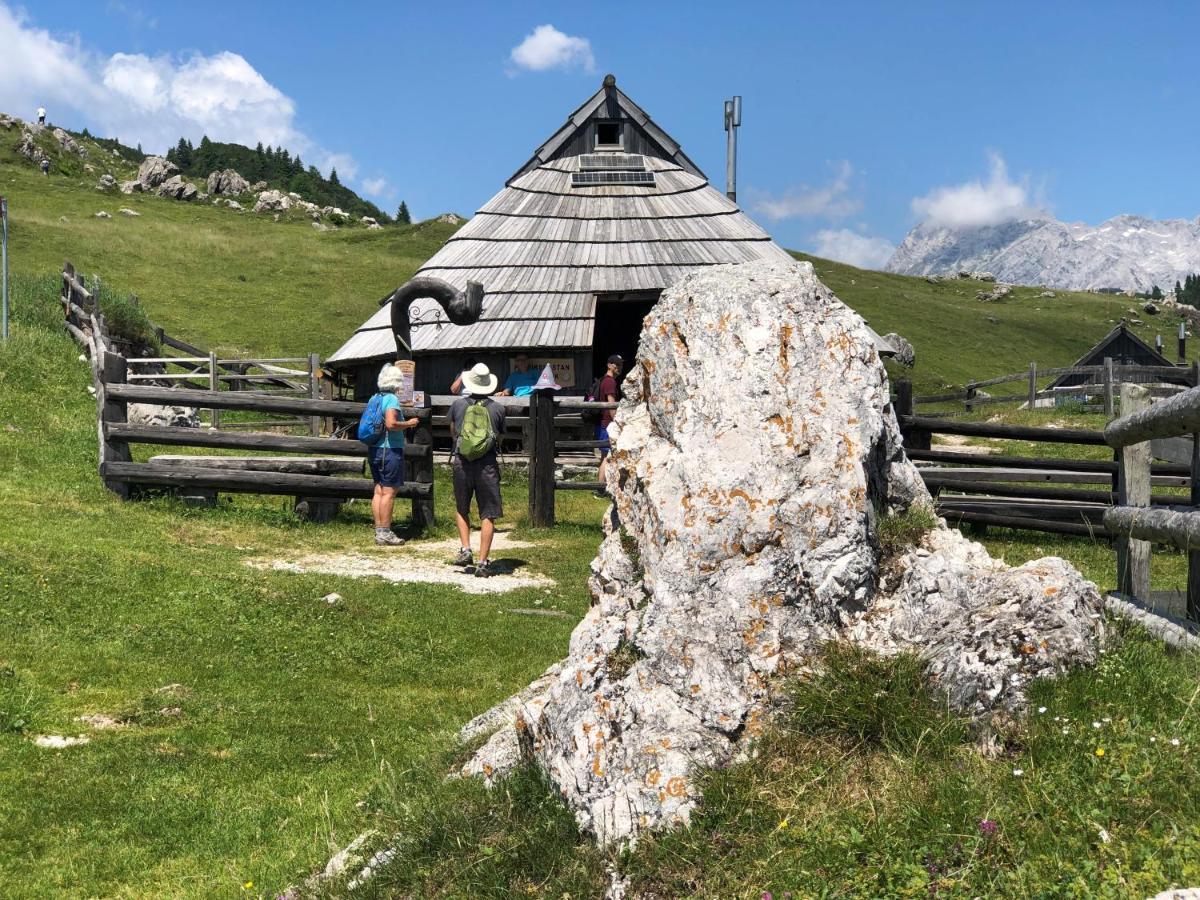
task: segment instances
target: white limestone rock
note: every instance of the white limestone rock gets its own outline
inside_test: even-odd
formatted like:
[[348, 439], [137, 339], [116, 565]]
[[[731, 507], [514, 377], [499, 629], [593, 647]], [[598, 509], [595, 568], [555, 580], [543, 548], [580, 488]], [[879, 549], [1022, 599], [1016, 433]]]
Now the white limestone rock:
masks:
[[198, 412], [195, 408], [173, 405], [162, 406], [158, 405], [137, 403], [129, 403], [127, 410], [128, 423], [142, 425], [189, 427], [199, 427], [200, 422]]
[[515, 725], [498, 732], [468, 769], [497, 778], [514, 759], [532, 758], [547, 772], [582, 826], [602, 844], [625, 842], [643, 829], [685, 823], [698, 800], [695, 768], [728, 764], [761, 732], [785, 673], [816, 663], [821, 645], [832, 639], [855, 640], [880, 653], [925, 653], [932, 684], [960, 711], [982, 718], [994, 710], [1021, 711], [1027, 681], [1095, 661], [1102, 630], [1099, 592], [1061, 559], [1044, 559], [1011, 570], [941, 523], [919, 548], [885, 561], [877, 537], [878, 516], [931, 502], [918, 473], [903, 453], [885, 373], [863, 320], [834, 297], [806, 263], [717, 266], [689, 276], [669, 288], [645, 320], [637, 362], [624, 382], [625, 397], [609, 430], [614, 448], [606, 477], [615, 504], [589, 582], [594, 604], [572, 635], [569, 652], [551, 686], [521, 700]]
[[137, 175], [136, 180], [141, 186], [142, 191], [150, 192], [157, 188], [173, 176], [179, 173], [178, 167], [163, 157], [155, 156], [149, 156], [140, 164]]
[[206, 181], [207, 193], [211, 195], [238, 196], [249, 192], [250, 188], [249, 182], [235, 170], [230, 169], [211, 172]]
[[294, 201], [289, 194], [275, 190], [266, 190], [259, 193], [253, 211], [257, 213], [266, 212], [280, 212], [289, 210], [292, 206]]

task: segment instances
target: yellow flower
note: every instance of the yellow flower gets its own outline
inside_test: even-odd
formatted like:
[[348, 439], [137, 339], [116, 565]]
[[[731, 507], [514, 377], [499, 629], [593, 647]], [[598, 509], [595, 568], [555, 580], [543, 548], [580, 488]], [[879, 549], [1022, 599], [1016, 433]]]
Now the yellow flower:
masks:
[[789, 824], [789, 818], [785, 817], [779, 822], [777, 826], [777, 830], [782, 830], [788, 828]]
[[243, 887], [244, 890], [249, 890], [253, 888], [254, 884], [255, 883], [251, 880], [244, 882]]
[[1098, 757], [1103, 757], [1105, 754], [1105, 749], [1101, 747], [1097, 747], [1094, 754]]

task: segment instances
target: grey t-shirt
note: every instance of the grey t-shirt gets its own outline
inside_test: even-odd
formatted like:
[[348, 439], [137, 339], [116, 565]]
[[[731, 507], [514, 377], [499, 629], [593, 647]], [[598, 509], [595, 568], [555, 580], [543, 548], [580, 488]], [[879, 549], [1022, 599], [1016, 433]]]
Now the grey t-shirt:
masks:
[[[463, 396], [455, 400], [451, 405], [449, 411], [449, 417], [453, 427], [453, 433], [455, 437], [455, 451], [457, 454], [457, 436], [461, 431], [467, 407], [473, 402], [477, 402], [479, 398]], [[489, 398], [485, 398], [481, 401], [487, 409], [490, 417], [493, 431], [496, 436], [497, 444], [503, 439], [505, 431], [506, 415], [505, 407]], [[493, 449], [483, 456], [479, 461], [496, 463], [496, 450], [494, 446]]]

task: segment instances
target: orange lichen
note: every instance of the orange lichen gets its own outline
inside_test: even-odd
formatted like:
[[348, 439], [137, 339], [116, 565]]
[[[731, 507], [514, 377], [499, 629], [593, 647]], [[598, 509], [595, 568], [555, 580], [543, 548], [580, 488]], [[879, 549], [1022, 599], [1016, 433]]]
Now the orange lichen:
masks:
[[676, 797], [682, 797], [686, 795], [686, 783], [682, 777], [676, 776], [668, 780], [666, 789], [669, 796]]

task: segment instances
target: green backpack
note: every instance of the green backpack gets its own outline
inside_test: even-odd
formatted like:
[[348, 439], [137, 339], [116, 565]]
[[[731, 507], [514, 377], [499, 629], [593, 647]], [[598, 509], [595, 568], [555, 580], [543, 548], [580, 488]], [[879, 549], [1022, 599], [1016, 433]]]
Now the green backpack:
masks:
[[485, 399], [471, 401], [465, 412], [457, 443], [457, 449], [461, 458], [468, 461], [478, 460], [486, 454], [495, 446], [496, 437]]

